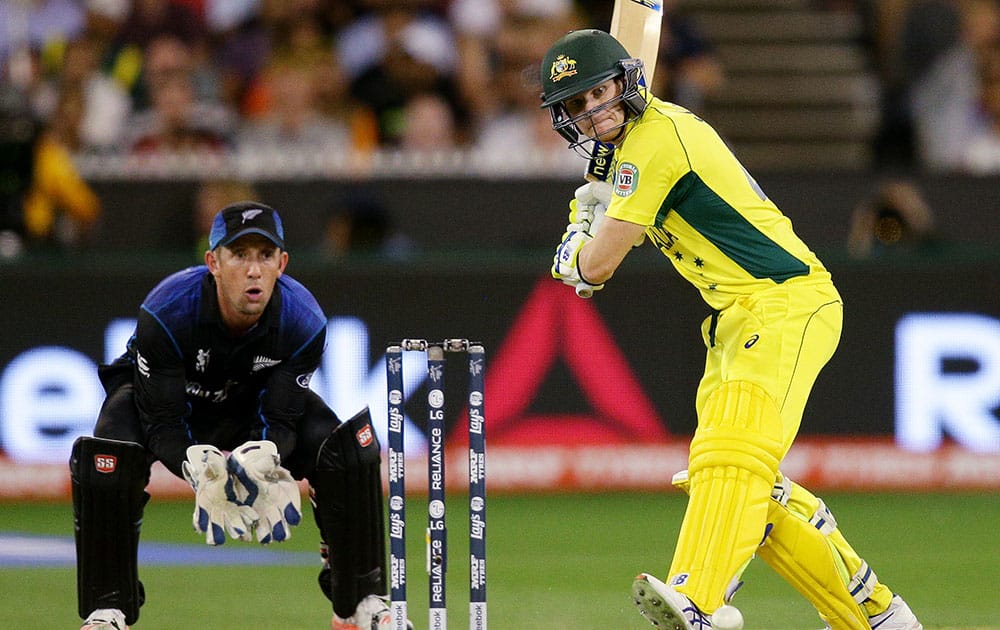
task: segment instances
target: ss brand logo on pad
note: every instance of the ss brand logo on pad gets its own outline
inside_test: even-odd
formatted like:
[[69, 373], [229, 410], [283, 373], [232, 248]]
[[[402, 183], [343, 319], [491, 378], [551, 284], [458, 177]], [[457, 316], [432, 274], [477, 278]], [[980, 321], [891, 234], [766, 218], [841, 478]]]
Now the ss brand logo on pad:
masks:
[[112, 473], [116, 469], [117, 461], [116, 456], [110, 455], [98, 454], [94, 456], [94, 463], [96, 471], [103, 473]]
[[370, 424], [366, 425], [357, 432], [356, 437], [361, 447], [366, 447], [372, 444], [374, 437], [373, 430]]

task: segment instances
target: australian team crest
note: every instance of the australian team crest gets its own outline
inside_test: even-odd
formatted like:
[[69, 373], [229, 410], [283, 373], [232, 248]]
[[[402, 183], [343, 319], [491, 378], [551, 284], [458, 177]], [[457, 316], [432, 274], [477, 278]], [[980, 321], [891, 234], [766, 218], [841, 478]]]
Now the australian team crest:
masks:
[[577, 62], [564, 54], [560, 54], [555, 59], [552, 64], [550, 72], [550, 81], [557, 82], [564, 78], [570, 77], [577, 74], [576, 66]]

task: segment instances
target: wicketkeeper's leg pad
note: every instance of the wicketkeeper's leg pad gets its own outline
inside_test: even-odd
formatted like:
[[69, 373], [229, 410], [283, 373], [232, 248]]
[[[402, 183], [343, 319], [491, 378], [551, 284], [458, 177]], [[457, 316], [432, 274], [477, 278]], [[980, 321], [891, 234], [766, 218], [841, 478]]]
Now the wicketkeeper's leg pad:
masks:
[[319, 579], [321, 588], [333, 604], [334, 612], [341, 618], [351, 617], [360, 601], [369, 595], [383, 595], [387, 592], [385, 560], [385, 533], [379, 444], [367, 408], [336, 428], [321, 446], [315, 471], [309, 477], [315, 517], [325, 542], [329, 566], [322, 571]]
[[822, 617], [833, 630], [865, 630], [869, 628], [867, 616], [884, 610], [892, 596], [891, 591], [879, 583], [875, 575], [842, 536], [832, 513], [823, 501], [780, 473], [774, 486], [768, 520], [773, 527], [757, 555], [812, 603]]
[[691, 443], [689, 463], [689, 501], [669, 574], [669, 581], [674, 588], [688, 596], [703, 612], [710, 613], [722, 605], [727, 587], [754, 554], [764, 532], [772, 485], [783, 453], [781, 416], [775, 402], [762, 387], [747, 381], [725, 382], [707, 397], [699, 415], [699, 426]]
[[78, 612], [83, 620], [95, 609], [116, 608], [122, 611], [128, 624], [136, 623], [144, 598], [143, 588], [138, 578], [138, 545], [143, 511], [149, 496], [144, 490], [149, 478], [149, 461], [145, 449], [137, 443], [82, 436], [73, 445], [70, 464], [77, 562]]

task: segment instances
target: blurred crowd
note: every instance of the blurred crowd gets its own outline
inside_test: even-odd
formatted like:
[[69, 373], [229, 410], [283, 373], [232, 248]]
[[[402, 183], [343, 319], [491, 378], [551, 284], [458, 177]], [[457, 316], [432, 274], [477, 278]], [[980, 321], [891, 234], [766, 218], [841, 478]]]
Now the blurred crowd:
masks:
[[[145, 153], [166, 150], [255, 152], [264, 149], [366, 150], [376, 148], [435, 149], [470, 146], [513, 156], [535, 146], [560, 145], [538, 103], [537, 64], [551, 42], [570, 29], [608, 23], [611, 3], [571, 0], [0, 0], [0, 60], [4, 68], [5, 91], [17, 91], [35, 116], [48, 125], [71, 151]], [[677, 54], [694, 59], [705, 49], [693, 34], [686, 33]], [[697, 87], [678, 81], [678, 90], [697, 94]]]
[[[380, 149], [428, 152], [469, 149], [500, 167], [542, 154], [557, 171], [581, 172], [581, 162], [551, 130], [549, 115], [539, 108], [538, 64], [550, 44], [568, 30], [609, 24], [611, 3], [594, 0], [0, 0], [0, 132], [3, 205], [0, 209], [0, 256], [13, 245], [4, 235], [23, 234], [28, 243], [85, 243], [99, 212], [99, 203], [72, 167], [81, 156], [125, 156], [141, 158], [160, 155], [232, 156], [248, 170], [301, 160], [363, 155]], [[704, 39], [684, 21], [667, 18], [656, 90], [693, 103], [722, 84], [721, 70]], [[666, 2], [668, 17], [676, 3]]]
[[853, 208], [847, 240], [847, 253], [857, 259], [902, 253], [936, 254], [947, 239], [925, 195], [919, 176], [926, 173], [986, 176], [1000, 173], [1000, 0], [855, 0], [846, 3], [866, 18], [869, 50], [881, 90], [879, 127], [872, 141], [873, 164], [877, 176], [872, 195]]
[[1000, 3], [995, 0], [870, 0], [868, 7], [872, 21], [874, 54], [883, 90], [882, 128], [873, 142], [878, 162], [889, 167], [908, 166], [931, 172], [957, 172], [984, 174], [1000, 172]]
[[[6, 245], [1, 231], [14, 225], [32, 241], [84, 242], [99, 212], [99, 203], [73, 169], [73, 158], [86, 155], [147, 156], [170, 152], [236, 156], [245, 163], [268, 163], [274, 155], [314, 156], [361, 155], [381, 149], [419, 152], [468, 148], [501, 164], [544, 153], [569, 174], [582, 169], [578, 159], [551, 130], [548, 114], [539, 108], [538, 63], [551, 43], [569, 29], [608, 26], [613, 4], [610, 0], [0, 0], [0, 162], [0, 256]], [[866, 43], [883, 91], [881, 123], [873, 148], [878, 166], [981, 173], [1000, 172], [1000, 0], [807, 0], [823, 10], [857, 12], [867, 26]], [[698, 112], [706, 99], [726, 88], [726, 73], [711, 43], [685, 15], [683, 0], [667, 0], [654, 93]]]

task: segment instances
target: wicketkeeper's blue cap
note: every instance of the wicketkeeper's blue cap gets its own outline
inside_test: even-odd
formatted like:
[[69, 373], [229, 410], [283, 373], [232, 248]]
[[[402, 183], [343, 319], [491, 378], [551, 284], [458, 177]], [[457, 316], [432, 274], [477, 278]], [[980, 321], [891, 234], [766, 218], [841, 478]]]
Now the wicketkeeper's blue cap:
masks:
[[227, 245], [240, 237], [250, 234], [258, 234], [267, 238], [279, 248], [284, 249], [284, 234], [282, 222], [277, 212], [269, 206], [254, 201], [243, 201], [226, 206], [215, 216], [209, 237], [209, 249], [214, 250], [218, 247]]

